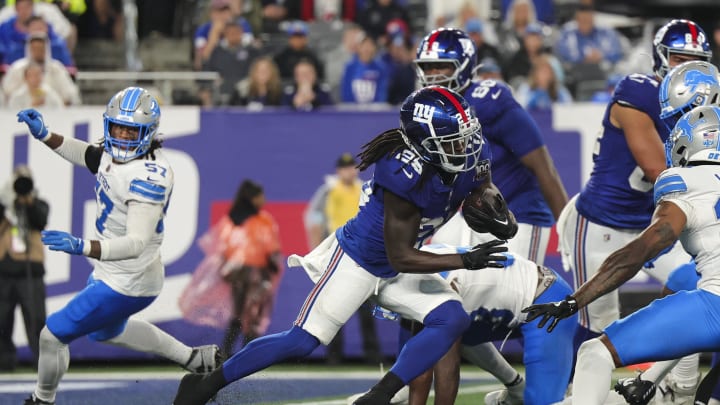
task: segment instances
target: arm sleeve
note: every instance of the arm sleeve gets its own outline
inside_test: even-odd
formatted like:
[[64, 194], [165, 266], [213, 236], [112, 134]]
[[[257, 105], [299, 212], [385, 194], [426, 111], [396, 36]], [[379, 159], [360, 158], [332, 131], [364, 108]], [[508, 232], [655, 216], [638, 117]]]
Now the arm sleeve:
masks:
[[56, 153], [68, 161], [76, 165], [88, 167], [85, 159], [87, 150], [91, 145], [86, 142], [69, 137], [63, 137], [62, 144], [55, 149], [54, 150]]
[[163, 214], [163, 206], [159, 204], [153, 204], [130, 201], [128, 204], [128, 209], [126, 227], [126, 234], [121, 237], [100, 241], [101, 251], [101, 255], [100, 260], [107, 261], [120, 260], [134, 258], [138, 257], [143, 251], [155, 233], [157, 224]]

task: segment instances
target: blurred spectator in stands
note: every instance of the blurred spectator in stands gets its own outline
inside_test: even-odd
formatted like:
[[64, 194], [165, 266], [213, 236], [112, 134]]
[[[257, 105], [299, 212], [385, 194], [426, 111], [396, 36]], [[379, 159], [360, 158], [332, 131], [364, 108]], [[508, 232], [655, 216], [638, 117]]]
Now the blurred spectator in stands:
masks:
[[715, 24], [713, 31], [713, 37], [711, 42], [712, 46], [712, 55], [711, 61], [714, 65], [720, 69], [720, 21]]
[[122, 3], [118, 0], [93, 0], [89, 3], [87, 12], [81, 16], [78, 22], [78, 34], [79, 38], [108, 39], [117, 42], [124, 42], [125, 35], [124, 30], [125, 28], [122, 9]]
[[[0, 32], [9, 29], [11, 34], [20, 35], [27, 33], [27, 22], [30, 17], [34, 15], [42, 17], [52, 28], [53, 32], [67, 42], [72, 41], [72, 26], [68, 20], [54, 4], [43, 2], [34, 3], [33, 0], [16, 0], [14, 5], [7, 5], [0, 10]], [[8, 28], [2, 28], [6, 23], [11, 23]], [[24, 36], [22, 36], [20, 42], [24, 44]], [[2, 38], [3, 43], [8, 38]]]
[[270, 57], [264, 56], [256, 59], [251, 66], [248, 78], [239, 82], [236, 86], [236, 90], [230, 104], [247, 106], [250, 110], [260, 110], [264, 106], [280, 106], [282, 99], [282, 88], [278, 68]]
[[18, 111], [22, 109], [43, 107], [44, 108], [59, 108], [64, 107], [63, 99], [51, 88], [43, 82], [43, 70], [41, 66], [36, 64], [27, 64], [24, 69], [24, 83], [18, 88], [9, 94], [7, 106], [11, 109]]
[[40, 66], [44, 74], [44, 83], [61, 97], [64, 105], [80, 105], [80, 92], [64, 65], [58, 61], [51, 58], [48, 43], [49, 40], [46, 34], [41, 32], [33, 32], [28, 38], [26, 56], [14, 62], [7, 70], [2, 79], [2, 88], [6, 95], [10, 95], [23, 85], [26, 81], [27, 72], [26, 69], [29, 65], [35, 65]]
[[279, 28], [282, 22], [288, 18], [289, 14], [288, 9], [292, 4], [299, 3], [299, 0], [284, 1], [286, 0], [262, 0], [262, 32], [271, 33], [279, 32]]
[[567, 88], [563, 85], [563, 74], [560, 62], [553, 56], [549, 54], [542, 54], [534, 61], [527, 81], [519, 85], [516, 92], [516, 100], [528, 110], [546, 110], [551, 109], [553, 104], [558, 103], [568, 103], [572, 102], [572, 97]]
[[499, 49], [506, 59], [511, 58], [522, 46], [522, 42], [526, 32], [527, 27], [538, 22], [534, 5], [530, 0], [512, 0], [499, 31], [499, 42], [503, 46]]
[[[487, 20], [491, 17], [491, 0], [427, 0], [427, 6], [428, 12], [425, 30], [430, 31], [436, 28], [454, 26], [463, 27], [466, 20], [471, 17], [479, 18]], [[461, 25], [452, 25], [457, 23]]]
[[616, 85], [622, 80], [624, 76], [616, 74], [611, 74], [608, 78], [606, 82], [607, 87], [604, 90], [593, 93], [589, 101], [598, 103], [607, 104], [611, 101]]
[[484, 32], [484, 28], [486, 25], [478, 18], [471, 18], [466, 21], [464, 28], [465, 32], [472, 40], [476, 49], [476, 60], [480, 61], [486, 58], [492, 58], [496, 60], [500, 60], [500, 55], [497, 49], [485, 41]]
[[345, 65], [350, 61], [357, 52], [358, 45], [361, 42], [365, 35], [360, 27], [352, 23], [346, 23], [343, 30], [341, 43], [336, 47], [325, 54], [325, 62], [326, 82], [330, 88], [334, 99], [340, 99], [340, 83], [345, 69]]
[[38, 16], [30, 16], [24, 24], [21, 24], [23, 31], [15, 31], [14, 26], [10, 20], [0, 25], [0, 43], [2, 44], [3, 60], [4, 70], [9, 65], [19, 59], [25, 57], [25, 53], [27, 44], [27, 40], [30, 33], [46, 33], [50, 42], [50, 54], [53, 59], [58, 59], [73, 76], [77, 71], [69, 50], [64, 40], [56, 35], [42, 17]]
[[403, 35], [397, 35], [392, 37], [387, 47], [387, 52], [383, 55], [383, 59], [389, 71], [388, 103], [395, 105], [402, 103], [408, 95], [414, 91], [416, 86], [416, 72], [413, 62], [415, 55], [415, 46], [411, 41]]
[[294, 66], [294, 79], [293, 83], [285, 87], [282, 105], [283, 104], [299, 110], [309, 111], [321, 106], [333, 105], [333, 102], [327, 86], [319, 83], [314, 63], [307, 60], [301, 60]]
[[[554, 4], [553, 0], [532, 0], [533, 6], [535, 10], [538, 20], [546, 24], [551, 25], [555, 23], [555, 15]], [[501, 9], [501, 18], [505, 18], [512, 4], [512, 0], [502, 0]]]
[[406, 7], [400, 4], [395, 0], [368, 0], [365, 8], [358, 17], [358, 22], [363, 28], [369, 36], [376, 40], [385, 35], [388, 23], [393, 20], [399, 20], [403, 22], [406, 28], [410, 24], [409, 17]]
[[324, 69], [322, 64], [314, 51], [308, 45], [308, 27], [306, 23], [302, 21], [294, 21], [289, 23], [286, 30], [288, 37], [288, 45], [273, 58], [278, 67], [282, 80], [288, 80], [293, 78], [296, 64], [301, 60], [310, 61], [314, 66], [316, 74], [320, 79], [324, 78]]
[[216, 47], [220, 43], [226, 24], [233, 20], [233, 15], [229, 0], [211, 0], [209, 8], [209, 21], [197, 28], [194, 35], [194, 60], [193, 65], [196, 70], [200, 70], [205, 62], [208, 60]]
[[356, 0], [296, 0], [292, 1], [285, 1], [285, 4], [288, 9], [288, 17], [305, 21], [323, 21], [328, 22], [340, 20], [351, 22], [357, 19], [358, 8], [356, 4]]
[[511, 85], [516, 86], [518, 81], [522, 81], [526, 79], [531, 69], [533, 62], [542, 54], [547, 51], [545, 44], [545, 36], [543, 28], [540, 24], [535, 23], [527, 26], [523, 36], [520, 48], [510, 56], [503, 68], [505, 78]]
[[570, 21], [563, 26], [556, 47], [556, 53], [562, 62], [570, 66], [582, 64], [600, 65], [605, 71], [609, 71], [613, 65], [623, 58], [623, 50], [619, 34], [613, 28], [596, 26], [594, 20], [595, 11], [591, 5], [581, 3], [576, 10], [574, 20]]
[[479, 80], [494, 80], [503, 81], [502, 71], [499, 65], [495, 59], [491, 58], [485, 58], [478, 62], [475, 71], [475, 77]]
[[[66, 38], [68, 47], [72, 50], [74, 50], [77, 40], [78, 33], [77, 26], [80, 17], [86, 12], [87, 8], [85, 0], [36, 0], [36, 3], [47, 3], [57, 7], [65, 18], [70, 22], [70, 35]], [[11, 6], [15, 4], [15, 0], [7, 0], [5, 3], [6, 6]]]
[[377, 56], [377, 46], [374, 39], [367, 35], [359, 44], [357, 53], [346, 66], [341, 83], [341, 101], [347, 103], [356, 103], [363, 104], [377, 102], [386, 102], [388, 93], [389, 72], [386, 66]]
[[203, 70], [208, 71], [214, 71], [219, 73], [221, 81], [219, 89], [219, 105], [227, 105], [230, 101], [232, 95], [238, 82], [239, 82], [247, 77], [252, 63], [260, 55], [260, 51], [252, 45], [245, 45], [243, 42], [243, 27], [237, 20], [233, 20], [225, 24], [222, 35], [222, 39], [218, 46], [214, 47], [213, 51], [203, 66]]

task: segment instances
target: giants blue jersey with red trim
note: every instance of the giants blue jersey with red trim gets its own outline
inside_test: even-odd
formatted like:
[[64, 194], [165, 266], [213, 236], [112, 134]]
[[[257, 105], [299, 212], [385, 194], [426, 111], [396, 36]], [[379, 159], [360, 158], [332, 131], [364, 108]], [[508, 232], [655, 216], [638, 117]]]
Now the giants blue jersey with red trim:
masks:
[[538, 127], [532, 118], [513, 97], [511, 89], [504, 83], [493, 80], [486, 80], [479, 82], [474, 82], [464, 91], [464, 96], [473, 108], [481, 124], [483, 133], [491, 150], [493, 181], [502, 193], [518, 222], [541, 226], [553, 226], [554, 217], [542, 194], [536, 177], [520, 160], [523, 156], [544, 145], [544, 141]]
[[654, 207], [652, 191], [654, 183], [644, 178], [644, 173], [638, 165], [630, 150], [625, 137], [624, 131], [614, 126], [609, 120], [611, 107], [616, 103], [622, 106], [637, 109], [651, 118], [662, 142], [666, 140], [669, 134], [666, 127], [659, 118], [660, 108], [658, 97], [659, 83], [655, 77], [642, 74], [631, 74], [620, 81], [605, 112], [602, 131], [596, 141], [593, 153], [594, 166], [589, 180], [578, 197], [576, 206], [579, 213], [593, 222], [613, 228], [630, 229], [642, 229], [649, 225]]
[[[389, 155], [376, 162], [373, 178], [363, 185], [360, 203], [360, 209], [357, 215], [336, 231], [336, 236], [340, 245], [353, 260], [372, 274], [383, 278], [393, 277], [398, 274], [391, 266], [386, 255], [384, 236], [384, 193], [388, 190], [419, 208], [422, 218], [415, 247], [419, 248], [444, 223], [456, 212], [466, 196], [486, 181], [490, 173], [490, 149], [484, 146], [478, 164], [474, 170], [458, 173], [452, 183], [448, 185], [444, 184], [435, 168], [421, 161], [417, 155], [409, 149], [404, 149], [393, 155]], [[433, 172], [423, 175], [424, 170]]]

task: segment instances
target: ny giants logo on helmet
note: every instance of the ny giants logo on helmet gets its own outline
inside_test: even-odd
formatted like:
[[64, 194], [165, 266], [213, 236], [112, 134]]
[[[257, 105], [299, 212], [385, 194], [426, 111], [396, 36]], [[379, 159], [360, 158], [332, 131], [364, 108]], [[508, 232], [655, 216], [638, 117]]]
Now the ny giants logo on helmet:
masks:
[[414, 107], [413, 116], [413, 121], [427, 124], [431, 122], [433, 116], [435, 111], [435, 108], [436, 107], [418, 103], [415, 103]]

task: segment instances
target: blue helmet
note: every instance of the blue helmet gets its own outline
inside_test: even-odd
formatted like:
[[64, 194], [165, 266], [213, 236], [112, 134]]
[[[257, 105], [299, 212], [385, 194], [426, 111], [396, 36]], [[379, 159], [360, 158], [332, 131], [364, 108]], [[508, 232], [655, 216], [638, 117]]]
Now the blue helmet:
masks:
[[[441, 28], [433, 31], [422, 40], [417, 49], [415, 63], [418, 78], [423, 86], [434, 85], [441, 85], [456, 91], [464, 89], [472, 79], [472, 74], [476, 61], [476, 50], [473, 42], [463, 31], [452, 28]], [[433, 64], [449, 64], [455, 68], [450, 76], [443, 74], [426, 74], [423, 69]]]
[[[104, 149], [117, 161], [124, 162], [129, 161], [145, 154], [149, 149], [159, 126], [160, 110], [157, 100], [145, 89], [138, 87], [129, 87], [115, 94], [110, 100], [104, 114]], [[138, 132], [136, 139], [132, 140], [115, 138], [111, 134], [112, 127], [116, 125], [127, 127]]]
[[660, 117], [668, 128], [671, 131], [682, 115], [690, 111], [695, 107], [703, 105], [717, 104], [720, 99], [720, 85], [718, 69], [711, 62], [695, 60], [683, 63], [673, 68], [664, 78], [660, 86], [659, 95], [661, 110]]
[[453, 173], [468, 171], [474, 169], [477, 165], [484, 141], [481, 132], [481, 126], [472, 109], [465, 99], [456, 92], [441, 86], [431, 86], [417, 90], [407, 97], [401, 108], [400, 115], [400, 122], [404, 141], [422, 160], [439, 168], [446, 172]]
[[700, 26], [689, 20], [681, 19], [674, 19], [662, 27], [658, 30], [653, 41], [653, 71], [660, 77], [664, 77], [670, 68], [669, 64], [670, 54], [681, 54], [695, 56], [700, 60], [709, 61], [712, 55], [707, 36]]

